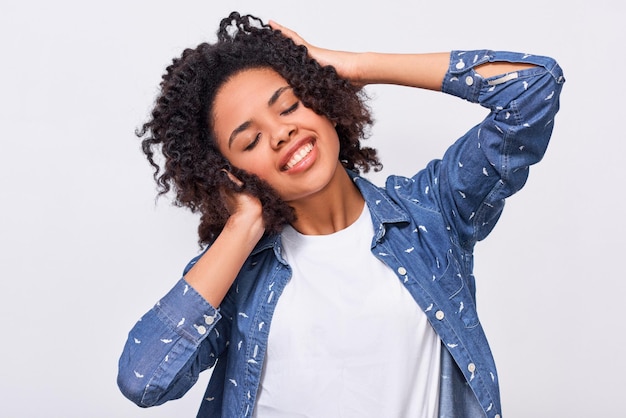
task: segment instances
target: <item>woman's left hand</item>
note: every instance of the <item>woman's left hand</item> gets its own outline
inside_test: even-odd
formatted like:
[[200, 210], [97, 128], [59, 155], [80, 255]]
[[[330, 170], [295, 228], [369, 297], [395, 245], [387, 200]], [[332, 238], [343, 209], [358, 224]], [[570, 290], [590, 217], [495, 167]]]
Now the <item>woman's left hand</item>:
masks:
[[391, 84], [421, 88], [440, 91], [444, 76], [449, 66], [450, 56], [449, 52], [437, 53], [396, 54], [369, 52], [360, 53], [331, 50], [317, 47], [307, 42], [295, 32], [270, 20], [269, 25], [274, 30], [278, 30], [298, 44], [306, 47], [310, 56], [322, 65], [330, 65], [335, 68], [339, 76], [349, 80], [353, 85], [360, 87], [370, 84]]
[[340, 76], [349, 80], [356, 85], [363, 85], [364, 81], [362, 76], [362, 72], [359, 66], [359, 55], [358, 53], [326, 49], [314, 46], [303, 39], [298, 33], [271, 20], [268, 23], [273, 30], [279, 30], [282, 34], [291, 39], [298, 45], [302, 45], [307, 48], [309, 56], [316, 60], [323, 66], [329, 65], [334, 67]]

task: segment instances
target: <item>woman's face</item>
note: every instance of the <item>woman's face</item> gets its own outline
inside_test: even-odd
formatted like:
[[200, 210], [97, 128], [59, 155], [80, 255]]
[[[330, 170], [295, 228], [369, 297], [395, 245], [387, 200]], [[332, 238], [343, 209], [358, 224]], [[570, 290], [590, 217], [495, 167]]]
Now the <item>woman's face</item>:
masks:
[[339, 157], [339, 141], [334, 125], [325, 117], [304, 106], [295, 95], [286, 80], [273, 70], [266, 68], [257, 68], [240, 71], [221, 86], [215, 98], [212, 115], [214, 131], [219, 150], [232, 165], [256, 175], [268, 183], [288, 203], [311, 196], [325, 189], [331, 182], [340, 166]]

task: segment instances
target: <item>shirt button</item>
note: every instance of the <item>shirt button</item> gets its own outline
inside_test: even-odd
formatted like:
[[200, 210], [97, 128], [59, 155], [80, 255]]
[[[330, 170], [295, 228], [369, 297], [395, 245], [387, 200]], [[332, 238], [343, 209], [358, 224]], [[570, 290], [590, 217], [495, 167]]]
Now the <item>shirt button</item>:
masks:
[[208, 325], [210, 325], [214, 323], [215, 319], [213, 316], [205, 316], [205, 323]]
[[397, 270], [397, 272], [401, 275], [405, 275], [407, 274], [407, 270], [403, 267], [399, 267]]
[[473, 85], [474, 81], [473, 77], [469, 76], [467, 76], [465, 80], [466, 84], [469, 86]]
[[500, 414], [497, 414], [493, 417], [496, 418], [501, 418]]
[[435, 313], [435, 315], [436, 319], [441, 320], [443, 319], [445, 315], [443, 311], [440, 310]]
[[469, 363], [468, 368], [469, 372], [474, 373], [476, 368], [475, 364], [473, 363]]

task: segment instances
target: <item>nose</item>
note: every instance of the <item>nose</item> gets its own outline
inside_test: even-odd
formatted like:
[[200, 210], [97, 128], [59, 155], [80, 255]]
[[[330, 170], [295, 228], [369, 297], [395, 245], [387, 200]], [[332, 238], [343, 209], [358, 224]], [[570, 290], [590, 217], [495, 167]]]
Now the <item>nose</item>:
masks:
[[291, 123], [278, 122], [272, 129], [271, 138], [271, 143], [273, 148], [277, 149], [289, 142], [297, 131], [297, 126]]

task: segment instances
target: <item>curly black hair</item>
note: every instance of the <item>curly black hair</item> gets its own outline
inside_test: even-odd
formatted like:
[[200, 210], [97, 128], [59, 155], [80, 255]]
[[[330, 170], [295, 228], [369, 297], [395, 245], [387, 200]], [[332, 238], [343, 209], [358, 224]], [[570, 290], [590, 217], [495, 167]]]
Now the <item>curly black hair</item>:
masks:
[[[360, 139], [365, 138], [372, 119], [365, 102], [367, 98], [359, 87], [340, 77], [332, 66], [323, 66], [308, 56], [306, 47], [298, 45], [254, 16], [234, 12], [221, 21], [215, 44], [203, 43], [192, 49], [187, 49], [168, 66], [160, 84], [160, 91], [150, 118], [136, 134], [142, 139], [142, 149], [154, 170], [154, 177], [161, 196], [173, 190], [175, 194], [174, 204], [200, 213], [199, 242], [205, 244], [212, 242], [222, 230], [229, 215], [220, 191], [226, 189], [246, 192], [259, 198], [262, 204], [266, 233], [277, 233], [286, 224], [295, 221], [294, 211], [268, 184], [256, 176], [231, 166], [218, 149], [212, 125], [212, 107], [218, 89], [235, 74], [250, 68], [270, 68], [285, 78], [303, 104], [335, 123], [340, 143], [339, 159], [347, 169], [368, 171], [372, 168], [379, 171], [382, 166], [374, 149], [361, 146]], [[237, 188], [226, 176], [223, 169], [228, 170], [243, 182], [243, 186]], [[162, 167], [156, 162], [159, 152], [163, 158]]]

